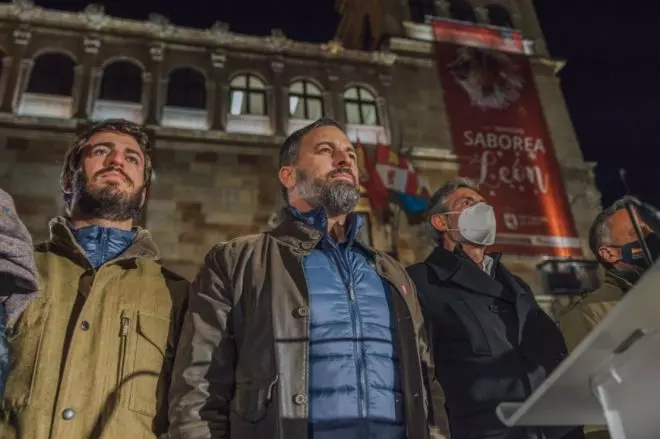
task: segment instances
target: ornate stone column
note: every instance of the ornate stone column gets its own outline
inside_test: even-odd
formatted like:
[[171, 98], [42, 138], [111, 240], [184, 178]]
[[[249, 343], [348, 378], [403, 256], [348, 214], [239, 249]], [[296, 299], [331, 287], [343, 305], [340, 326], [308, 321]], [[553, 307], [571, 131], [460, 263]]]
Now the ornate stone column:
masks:
[[207, 96], [206, 101], [208, 116], [210, 123], [210, 129], [220, 131], [224, 131], [226, 127], [226, 115], [228, 107], [228, 81], [227, 72], [225, 68], [226, 60], [226, 54], [221, 51], [216, 51], [211, 54], [211, 61], [213, 69], [212, 74], [212, 79], [208, 81], [206, 90]]
[[[392, 75], [388, 72], [384, 72], [379, 75], [380, 82], [383, 88], [383, 95], [377, 97], [376, 103], [381, 125], [384, 128], [386, 139], [378, 139], [379, 142], [394, 144], [395, 142], [393, 137], [396, 134], [398, 143], [399, 132], [394, 134], [391, 121], [393, 120], [394, 115], [389, 113], [390, 104], [392, 100], [391, 86], [392, 82]], [[402, 145], [396, 145], [395, 149]]]
[[73, 98], [73, 104], [74, 118], [79, 119], [90, 119], [92, 115], [94, 103], [96, 99], [96, 83], [100, 77], [99, 70], [96, 64], [101, 42], [99, 38], [85, 36], [83, 43], [83, 56], [82, 63], [76, 66], [76, 75], [74, 83]]
[[8, 55], [3, 60], [3, 81], [2, 88], [3, 92], [2, 101], [0, 104], [0, 111], [7, 113], [13, 113], [17, 108], [18, 101], [23, 91], [27, 85], [27, 81], [32, 63], [32, 60], [24, 59], [27, 46], [31, 38], [32, 32], [28, 29], [19, 29], [13, 30], [11, 44], [8, 50]]
[[163, 70], [162, 63], [164, 56], [165, 46], [163, 42], [155, 42], [151, 44], [149, 52], [150, 56], [149, 71], [143, 74], [143, 112], [146, 116], [145, 121], [145, 125], [159, 125], [162, 113], [163, 99]]
[[346, 117], [343, 96], [344, 91], [340, 83], [338, 74], [332, 68], [327, 68], [326, 70], [328, 81], [330, 85], [330, 89], [328, 91], [329, 97], [328, 115], [333, 118], [342, 125], [346, 125]]
[[278, 59], [271, 61], [271, 67], [273, 71], [273, 81], [272, 88], [270, 88], [271, 114], [271, 119], [273, 122], [274, 134], [278, 136], [286, 136], [288, 121], [288, 91], [287, 87], [284, 87], [282, 75], [285, 65], [282, 59]]

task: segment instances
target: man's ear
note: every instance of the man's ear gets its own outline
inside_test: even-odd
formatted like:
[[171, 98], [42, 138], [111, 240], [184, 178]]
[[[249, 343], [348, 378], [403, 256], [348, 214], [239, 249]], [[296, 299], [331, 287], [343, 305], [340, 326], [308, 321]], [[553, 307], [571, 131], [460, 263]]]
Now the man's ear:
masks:
[[278, 175], [280, 183], [288, 190], [290, 190], [295, 187], [297, 178], [295, 170], [293, 166], [286, 165], [281, 167]]
[[601, 246], [598, 250], [598, 254], [601, 259], [611, 265], [613, 265], [621, 261], [620, 249], [615, 249], [611, 247]]
[[448, 228], [447, 222], [446, 220], [446, 216], [441, 214], [436, 214], [431, 217], [431, 225], [437, 230], [441, 232], [446, 232]]
[[141, 199], [140, 207], [143, 207], [146, 201], [147, 193], [147, 189], [145, 188], [142, 190]]

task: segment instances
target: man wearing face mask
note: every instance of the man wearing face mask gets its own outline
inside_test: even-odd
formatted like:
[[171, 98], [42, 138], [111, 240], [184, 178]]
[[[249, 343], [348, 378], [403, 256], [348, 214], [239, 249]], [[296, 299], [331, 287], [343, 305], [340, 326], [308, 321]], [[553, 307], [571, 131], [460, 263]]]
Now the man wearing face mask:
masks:
[[540, 309], [529, 287], [521, 279], [509, 272], [501, 262], [499, 254], [487, 253], [487, 248], [494, 243], [496, 235], [496, 221], [493, 208], [487, 204], [475, 183], [465, 178], [457, 178], [448, 182], [433, 195], [426, 213], [429, 230], [437, 246], [425, 261], [411, 266], [408, 271], [416, 286], [433, 348], [437, 377], [444, 390], [452, 437], [471, 439], [532, 439], [582, 438], [581, 428], [506, 428], [496, 417], [495, 409], [501, 401], [524, 401], [565, 357], [566, 349], [560, 331], [548, 315]]
[[[604, 282], [599, 289], [586, 295], [562, 316], [559, 321], [569, 352], [573, 350], [622, 298], [648, 268], [643, 252], [643, 248], [635, 232], [633, 223], [626, 208], [626, 198], [617, 201], [598, 215], [590, 228], [589, 243], [591, 250], [598, 261], [606, 270]], [[644, 239], [654, 261], [660, 256], [660, 239], [634, 211], [635, 217], [640, 227]]]

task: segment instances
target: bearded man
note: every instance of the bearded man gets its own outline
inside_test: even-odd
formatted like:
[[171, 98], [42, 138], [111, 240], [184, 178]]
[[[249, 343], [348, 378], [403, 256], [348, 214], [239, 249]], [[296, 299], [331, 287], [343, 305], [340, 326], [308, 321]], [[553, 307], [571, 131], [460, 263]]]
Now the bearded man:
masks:
[[12, 355], [12, 364], [0, 411], [0, 437], [40, 439], [71, 438], [155, 438], [167, 431], [167, 396], [178, 331], [184, 312], [189, 283], [158, 264], [158, 251], [148, 231], [135, 225], [143, 207], [152, 172], [151, 146], [146, 132], [138, 125], [124, 120], [110, 120], [95, 126], [80, 135], [65, 156], [61, 184], [67, 216], [54, 218], [50, 223], [50, 240], [36, 247], [35, 258], [41, 289], [25, 307], [8, 313], [7, 333]]
[[170, 439], [363, 439], [421, 439], [448, 437], [443, 393], [436, 380], [414, 287], [403, 268], [395, 260], [358, 240], [362, 219], [353, 212], [360, 198], [355, 149], [340, 125], [329, 119], [322, 119], [290, 135], [281, 148], [279, 178], [287, 203], [281, 223], [272, 231], [219, 244], [211, 250], [191, 289], [189, 313], [185, 317], [170, 394]]

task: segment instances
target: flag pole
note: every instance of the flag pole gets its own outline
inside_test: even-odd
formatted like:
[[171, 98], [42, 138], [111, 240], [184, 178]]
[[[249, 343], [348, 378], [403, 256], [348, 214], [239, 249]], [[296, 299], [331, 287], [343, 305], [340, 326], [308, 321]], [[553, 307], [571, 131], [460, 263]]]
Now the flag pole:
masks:
[[[395, 259], [399, 260], [399, 254], [398, 247], [399, 249], [400, 228], [403, 210], [401, 206], [397, 206], [397, 212], [392, 222], [391, 245], [393, 255], [392, 255]], [[403, 131], [401, 128], [400, 123], [397, 119], [398, 131], [398, 152], [400, 155], [403, 151]]]

